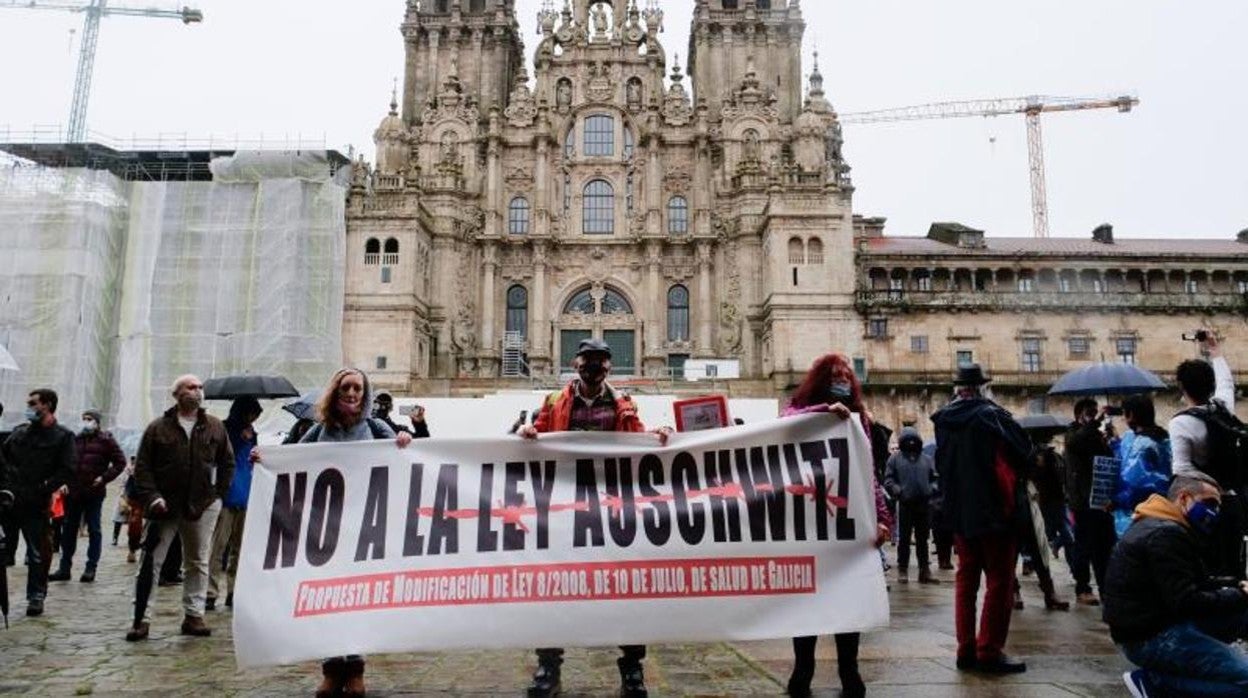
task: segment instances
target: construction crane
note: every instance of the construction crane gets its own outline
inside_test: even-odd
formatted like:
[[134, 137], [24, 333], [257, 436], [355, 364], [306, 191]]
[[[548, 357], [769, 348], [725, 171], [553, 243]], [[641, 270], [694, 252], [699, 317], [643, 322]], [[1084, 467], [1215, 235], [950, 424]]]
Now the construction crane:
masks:
[[975, 117], [992, 117], [1021, 114], [1025, 116], [1027, 128], [1033, 223], [1033, 235], [1038, 238], [1049, 237], [1048, 214], [1043, 145], [1040, 115], [1044, 113], [1114, 108], [1123, 113], [1130, 111], [1140, 103], [1136, 97], [1124, 95], [1104, 98], [1080, 98], [1041, 96], [936, 103], [891, 109], [843, 114], [839, 117], [842, 123], [868, 124], [905, 121]]
[[177, 19], [188, 25], [203, 22], [203, 14], [200, 10], [187, 7], [165, 9], [150, 7], [109, 6], [108, 0], [90, 0], [86, 3], [46, 2], [39, 0], [8, 0], [0, 4], [0, 8], [19, 9], [52, 10], [84, 13], [84, 23], [67, 136], [69, 142], [83, 142], [86, 137], [86, 116], [90, 93], [101, 18], [107, 16], [129, 16]]

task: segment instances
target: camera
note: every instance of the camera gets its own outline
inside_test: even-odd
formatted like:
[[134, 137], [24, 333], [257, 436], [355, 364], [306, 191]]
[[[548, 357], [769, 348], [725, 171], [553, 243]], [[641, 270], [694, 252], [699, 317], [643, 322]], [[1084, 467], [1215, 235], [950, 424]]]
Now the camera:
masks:
[[1199, 330], [1190, 335], [1185, 333], [1181, 336], [1183, 341], [1205, 342], [1209, 338], [1209, 334], [1204, 330]]
[[1118, 406], [1106, 406], [1104, 412], [1106, 416], [1117, 417], [1123, 416], [1124, 412], [1122, 407]]

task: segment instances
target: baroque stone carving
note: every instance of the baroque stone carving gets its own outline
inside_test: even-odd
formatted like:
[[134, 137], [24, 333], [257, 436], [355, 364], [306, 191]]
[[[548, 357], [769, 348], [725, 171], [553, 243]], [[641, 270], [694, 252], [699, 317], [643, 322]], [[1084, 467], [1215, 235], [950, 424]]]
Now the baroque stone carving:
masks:
[[504, 111], [504, 116], [511, 127], [524, 128], [532, 125], [537, 117], [537, 108], [534, 97], [527, 84], [528, 78], [527, 72], [521, 69], [510, 97], [508, 106]]

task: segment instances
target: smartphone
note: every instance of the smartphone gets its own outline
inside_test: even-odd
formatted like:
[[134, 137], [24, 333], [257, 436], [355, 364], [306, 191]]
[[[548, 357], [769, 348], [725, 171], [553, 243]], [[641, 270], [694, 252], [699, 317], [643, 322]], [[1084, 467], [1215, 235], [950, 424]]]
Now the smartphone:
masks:
[[1113, 417], [1122, 416], [1124, 413], [1122, 407], [1118, 406], [1106, 406], [1105, 411], [1106, 416], [1115, 416]]

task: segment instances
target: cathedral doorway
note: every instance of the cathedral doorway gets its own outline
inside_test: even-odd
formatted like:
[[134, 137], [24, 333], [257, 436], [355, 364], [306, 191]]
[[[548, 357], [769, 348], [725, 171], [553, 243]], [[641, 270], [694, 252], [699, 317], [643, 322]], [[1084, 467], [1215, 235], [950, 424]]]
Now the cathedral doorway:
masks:
[[585, 287], [574, 293], [564, 305], [558, 321], [558, 344], [560, 373], [572, 373], [572, 362], [580, 342], [585, 339], [594, 338], [605, 342], [612, 350], [612, 376], [635, 376], [638, 372], [637, 357], [639, 356], [637, 322], [632, 305], [622, 293], [612, 287], [595, 285]]

